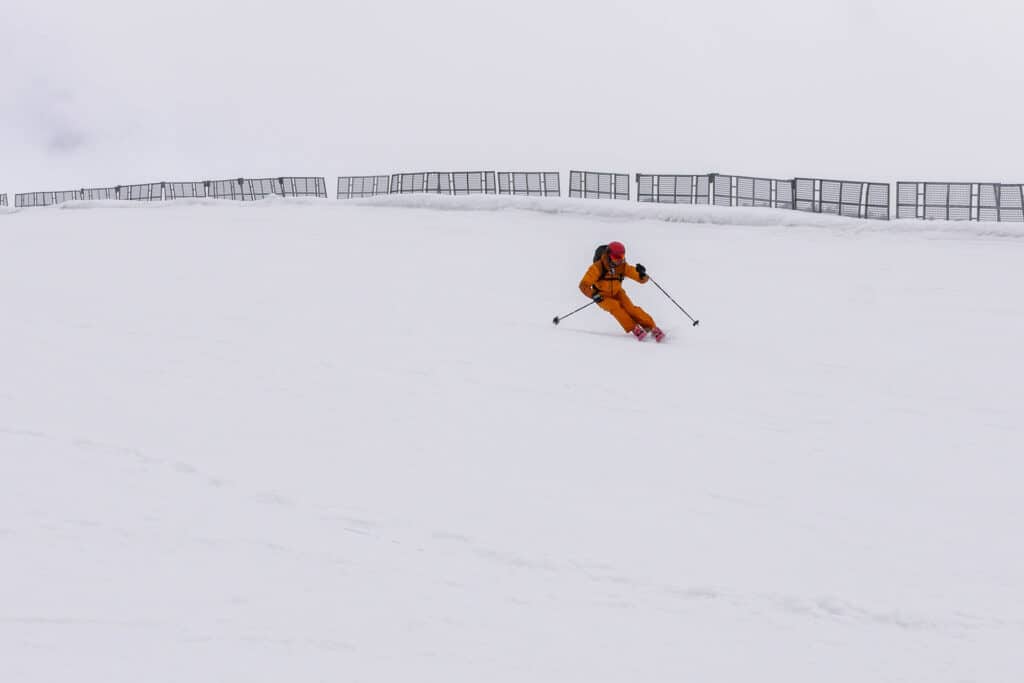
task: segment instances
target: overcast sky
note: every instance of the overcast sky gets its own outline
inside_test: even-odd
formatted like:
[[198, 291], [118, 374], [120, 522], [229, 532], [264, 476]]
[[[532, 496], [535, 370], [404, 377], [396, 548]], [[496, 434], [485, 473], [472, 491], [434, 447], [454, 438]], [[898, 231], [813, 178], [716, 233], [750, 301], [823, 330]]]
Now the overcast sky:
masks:
[[1024, 96], [1024, 49], [1018, 36], [1024, 11], [1018, 2], [921, 0], [737, 0], [719, 3], [678, 0], [518, 0], [502, 4], [481, 0], [306, 0], [299, 2], [180, 0], [166, 4], [121, 0], [1, 0], [0, 54], [6, 85], [0, 92], [0, 193], [150, 181], [289, 174], [339, 175], [419, 170], [587, 169], [629, 172], [727, 172], [784, 177], [807, 175], [859, 179], [1024, 180], [1020, 115]]

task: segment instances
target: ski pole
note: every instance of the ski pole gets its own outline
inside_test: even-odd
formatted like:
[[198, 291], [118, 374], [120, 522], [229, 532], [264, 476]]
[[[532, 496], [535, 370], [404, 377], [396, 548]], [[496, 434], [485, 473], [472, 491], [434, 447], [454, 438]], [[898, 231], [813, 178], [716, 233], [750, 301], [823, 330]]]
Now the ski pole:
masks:
[[651, 282], [655, 284], [658, 288], [664, 294], [693, 322], [693, 326], [697, 326], [699, 324], [699, 320], [695, 320], [688, 312], [681, 306], [652, 278], [648, 276]]
[[593, 300], [588, 303], [562, 316], [555, 316], [552, 321], [554, 325], [558, 325], [560, 321], [597, 302]]

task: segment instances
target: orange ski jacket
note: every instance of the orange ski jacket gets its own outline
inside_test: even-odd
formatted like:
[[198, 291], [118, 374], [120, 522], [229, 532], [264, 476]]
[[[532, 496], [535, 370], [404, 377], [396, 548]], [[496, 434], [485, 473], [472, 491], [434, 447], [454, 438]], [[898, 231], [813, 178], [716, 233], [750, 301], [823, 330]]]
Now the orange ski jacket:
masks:
[[642, 279], [634, 266], [624, 262], [616, 266], [612, 264], [606, 253], [600, 259], [592, 264], [587, 270], [579, 284], [580, 291], [589, 298], [599, 292], [605, 298], [615, 298], [622, 290], [622, 280], [627, 277], [642, 284], [649, 279], [646, 275]]

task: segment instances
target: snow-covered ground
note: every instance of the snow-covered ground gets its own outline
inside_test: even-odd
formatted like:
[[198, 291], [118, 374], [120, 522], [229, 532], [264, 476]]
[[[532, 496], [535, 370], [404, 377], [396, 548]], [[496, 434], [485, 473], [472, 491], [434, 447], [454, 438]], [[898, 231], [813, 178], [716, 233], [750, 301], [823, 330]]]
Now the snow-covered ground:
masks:
[[[73, 205], [0, 215], [0, 680], [21, 683], [368, 681], [607, 682], [1008, 682], [1024, 680], [1024, 476], [1024, 268], [1024, 235], [1013, 226], [871, 223], [779, 211], [693, 209], [592, 201], [417, 197], [358, 202], [270, 201], [253, 204]], [[702, 324], [696, 328], [652, 285], [628, 284], [629, 293], [670, 333], [668, 344], [636, 343], [593, 306], [553, 327], [551, 319], [586, 302], [575, 288], [596, 244], [616, 238]]]

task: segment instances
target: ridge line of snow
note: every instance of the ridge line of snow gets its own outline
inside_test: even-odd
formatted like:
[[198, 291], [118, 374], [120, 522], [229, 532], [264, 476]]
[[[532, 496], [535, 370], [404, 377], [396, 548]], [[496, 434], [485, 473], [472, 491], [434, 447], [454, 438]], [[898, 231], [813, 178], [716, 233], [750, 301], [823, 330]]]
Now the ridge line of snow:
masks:
[[256, 201], [204, 198], [191, 198], [154, 202], [114, 200], [76, 200], [46, 207], [18, 208], [0, 206], [0, 216], [51, 210], [133, 209], [161, 209], [185, 206], [232, 207], [252, 209], [274, 206], [305, 206], [326, 208], [361, 207], [421, 209], [441, 211], [493, 211], [516, 210], [547, 214], [629, 221], [641, 220], [730, 227], [824, 228], [847, 234], [917, 234], [966, 239], [991, 238], [1024, 239], [1024, 223], [896, 219], [888, 221], [861, 219], [791, 210], [756, 207], [725, 207], [710, 205], [665, 204], [555, 197], [527, 197], [503, 195], [479, 195], [457, 196], [421, 194], [392, 195], [360, 199], [343, 200], [305, 197], [282, 198], [275, 195]]
[[887, 221], [861, 219], [791, 210], [755, 207], [727, 207], [708, 205], [664, 204], [606, 200], [480, 195], [479, 196], [411, 195], [383, 195], [378, 197], [343, 201], [363, 206], [410, 208], [463, 211], [496, 211], [512, 209], [558, 215], [566, 215], [625, 220], [652, 220], [665, 222], [728, 226], [829, 228], [850, 233], [936, 233], [952, 237], [976, 238], [981, 237], [1024, 238], [1024, 224], [899, 219]]

